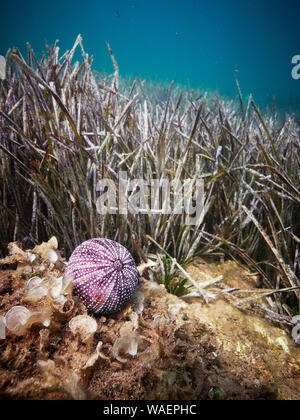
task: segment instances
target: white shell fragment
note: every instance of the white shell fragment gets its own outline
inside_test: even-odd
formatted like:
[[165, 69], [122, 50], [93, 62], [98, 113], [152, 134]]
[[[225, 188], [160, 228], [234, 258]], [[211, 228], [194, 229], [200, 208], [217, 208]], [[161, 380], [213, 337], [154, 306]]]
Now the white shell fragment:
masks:
[[62, 279], [62, 286], [61, 293], [65, 296], [72, 296], [72, 285], [73, 277], [65, 275], [64, 275]]
[[26, 308], [22, 306], [15, 306], [8, 311], [6, 315], [6, 325], [9, 330], [13, 333], [20, 336], [24, 334], [26, 330], [26, 325], [30, 316], [31, 312]]
[[99, 357], [103, 359], [110, 359], [102, 353], [101, 350], [103, 344], [100, 340], [97, 345], [96, 350], [89, 358], [86, 363], [84, 367], [84, 369], [90, 368], [90, 367], [94, 366]]
[[6, 322], [5, 317], [1, 315], [0, 318], [0, 340], [5, 339], [6, 337]]
[[35, 287], [40, 285], [42, 283], [42, 279], [40, 277], [36, 276], [32, 277], [27, 281], [27, 289], [30, 290]]
[[137, 291], [132, 300], [132, 307], [133, 311], [140, 315], [143, 313], [144, 307], [144, 300], [145, 298], [143, 293], [139, 291]]
[[80, 338], [83, 343], [87, 343], [88, 341], [92, 341], [94, 335], [97, 329], [97, 323], [95, 319], [87, 315], [79, 315], [73, 318], [72, 318], [70, 322], [69, 321], [69, 326], [73, 334], [79, 334]]
[[132, 356], [137, 356], [138, 344], [137, 338], [135, 334], [130, 334], [132, 335], [123, 336], [117, 339], [114, 344], [113, 347], [113, 355], [116, 359], [122, 363], [126, 363], [126, 359], [121, 358], [119, 354], [126, 354], [126, 353]]
[[27, 256], [28, 254], [28, 258], [31, 264], [33, 262], [36, 260], [36, 255], [33, 254], [29, 252], [28, 252]]
[[74, 372], [70, 371], [62, 375], [58, 368], [57, 369], [55, 364], [53, 360], [48, 359], [47, 361], [39, 360], [37, 363], [42, 372], [44, 376], [44, 388], [52, 390], [63, 390], [67, 392], [74, 400], [86, 400], [86, 395], [79, 385], [80, 381], [80, 377]]
[[40, 278], [38, 277], [32, 277], [27, 283], [27, 289], [28, 291], [24, 301], [34, 303], [38, 301], [44, 297], [47, 296], [48, 292], [48, 288], [47, 283]]
[[55, 263], [58, 259], [58, 256], [56, 252], [52, 249], [49, 249], [45, 251], [45, 258], [48, 259], [51, 263]]
[[53, 277], [50, 281], [50, 286], [49, 284], [50, 291], [50, 295], [53, 300], [53, 307], [60, 312], [64, 312], [64, 306], [67, 301], [69, 301], [71, 305], [70, 311], [72, 310], [74, 303], [72, 299], [72, 278], [65, 276], [63, 277], [55, 278]]

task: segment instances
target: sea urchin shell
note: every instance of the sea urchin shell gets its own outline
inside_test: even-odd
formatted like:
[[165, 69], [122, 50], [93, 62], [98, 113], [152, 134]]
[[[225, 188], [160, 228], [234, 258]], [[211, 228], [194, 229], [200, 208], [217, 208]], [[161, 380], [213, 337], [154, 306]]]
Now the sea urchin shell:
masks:
[[67, 266], [66, 275], [73, 277], [73, 291], [82, 301], [89, 310], [96, 314], [106, 314], [119, 311], [122, 307], [128, 303], [134, 294], [140, 277], [133, 258], [124, 246], [112, 240], [101, 238], [95, 238], [84, 242], [75, 249], [70, 258]]

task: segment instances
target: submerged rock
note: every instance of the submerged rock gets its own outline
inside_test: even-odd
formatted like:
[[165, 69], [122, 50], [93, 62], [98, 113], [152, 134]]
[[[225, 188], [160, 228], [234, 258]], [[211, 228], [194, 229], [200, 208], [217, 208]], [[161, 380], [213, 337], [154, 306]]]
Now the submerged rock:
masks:
[[[229, 293], [223, 293], [214, 285], [208, 289], [212, 297], [206, 304], [202, 297], [190, 297], [187, 301], [166, 292], [165, 287], [142, 277], [136, 298], [119, 313], [107, 316], [91, 317], [84, 305], [77, 299], [72, 300], [72, 310], [67, 305], [72, 295], [60, 286], [65, 266], [60, 255], [57, 261], [49, 260], [49, 255], [35, 252], [40, 248], [25, 253], [15, 246], [16, 253], [11, 252], [11, 262], [20, 261], [17, 270], [4, 270], [0, 272], [0, 317], [5, 317], [11, 308], [21, 306], [32, 312], [52, 311], [50, 324], [32, 323], [18, 336], [7, 328], [1, 333], [0, 398], [20, 399], [245, 399], [300, 399], [300, 347], [296, 345], [289, 332], [257, 313], [236, 307], [236, 299]], [[209, 263], [195, 260], [187, 269], [191, 276], [200, 284], [222, 276], [222, 284], [227, 288], [236, 288], [257, 291], [257, 279], [232, 261], [221, 264], [213, 262]], [[78, 339], [80, 331], [75, 332], [69, 327], [77, 320], [88, 319], [92, 326], [92, 332], [88, 340]], [[43, 285], [49, 285], [49, 292], [45, 298], [28, 300], [28, 286], [37, 287], [42, 283], [33, 276], [43, 279]], [[66, 299], [58, 312], [56, 303], [59, 297]], [[28, 254], [37, 256], [28, 264]], [[29, 264], [30, 270], [25, 269]]]

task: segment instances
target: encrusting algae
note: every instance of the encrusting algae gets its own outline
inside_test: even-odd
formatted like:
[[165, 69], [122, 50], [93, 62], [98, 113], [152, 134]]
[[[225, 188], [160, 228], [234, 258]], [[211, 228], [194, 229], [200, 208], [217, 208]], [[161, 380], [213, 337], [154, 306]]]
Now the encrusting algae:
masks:
[[[180, 298], [167, 292], [163, 285], [142, 277], [135, 296], [119, 313], [96, 317], [90, 313], [79, 299], [72, 294], [71, 279], [65, 276], [66, 261], [60, 256], [56, 239], [52, 237], [48, 242], [24, 252], [15, 242], [9, 245], [10, 255], [1, 261], [0, 282], [1, 301], [0, 306], [0, 398], [6, 399], [225, 399], [300, 399], [300, 348], [282, 328], [259, 316], [236, 307], [233, 297], [218, 292], [214, 284], [209, 291], [216, 296], [207, 303], [200, 297]], [[257, 290], [255, 278], [232, 261], [221, 263], [193, 261], [186, 271], [199, 282], [223, 276], [222, 283], [229, 288], [236, 287]], [[9, 269], [9, 264], [16, 264], [16, 269]]]

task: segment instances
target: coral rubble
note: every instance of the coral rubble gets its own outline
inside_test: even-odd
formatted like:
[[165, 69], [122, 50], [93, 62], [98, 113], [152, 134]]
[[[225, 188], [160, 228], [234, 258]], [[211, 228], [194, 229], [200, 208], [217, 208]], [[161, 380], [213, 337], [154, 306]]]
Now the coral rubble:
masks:
[[[57, 250], [54, 239], [30, 251], [23, 251], [15, 243], [10, 245], [10, 255], [1, 261], [3, 268], [0, 272], [0, 328], [0, 398], [6, 399], [300, 399], [300, 349], [282, 328], [259, 316], [236, 307], [232, 298], [220, 293], [206, 303], [200, 296], [184, 300], [168, 293], [164, 286], [152, 281], [142, 278], [135, 298], [119, 313], [107, 316], [95, 317], [88, 313], [84, 305], [71, 294], [70, 279], [64, 278], [65, 262]], [[248, 272], [230, 260], [224, 263], [195, 261], [187, 269], [194, 279], [223, 276], [223, 283], [228, 287], [256, 289], [256, 281]], [[36, 290], [36, 298], [32, 299], [32, 290], [36, 288], [45, 290]], [[10, 263], [18, 263], [15, 269], [8, 269]]]

